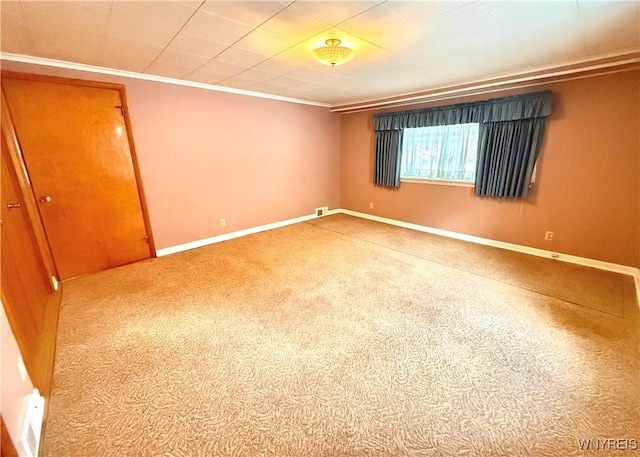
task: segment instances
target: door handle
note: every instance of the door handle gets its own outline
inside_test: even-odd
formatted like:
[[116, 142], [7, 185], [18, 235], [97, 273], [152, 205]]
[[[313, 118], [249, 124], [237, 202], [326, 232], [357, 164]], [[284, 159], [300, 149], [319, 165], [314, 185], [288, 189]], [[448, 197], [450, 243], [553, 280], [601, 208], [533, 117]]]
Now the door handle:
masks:
[[10, 209], [17, 208], [21, 208], [21, 203], [9, 203], [8, 205], [7, 203], [7, 208]]
[[51, 201], [51, 197], [47, 195], [40, 198], [39, 201], [42, 203], [47, 203]]

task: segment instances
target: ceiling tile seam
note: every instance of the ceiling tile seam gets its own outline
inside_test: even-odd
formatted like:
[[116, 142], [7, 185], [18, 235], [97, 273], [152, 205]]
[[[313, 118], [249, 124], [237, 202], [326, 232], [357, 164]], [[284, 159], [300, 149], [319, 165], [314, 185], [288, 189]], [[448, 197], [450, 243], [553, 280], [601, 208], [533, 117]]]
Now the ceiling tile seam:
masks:
[[113, 0], [111, 0], [108, 14], [103, 26], [102, 30], [100, 34], [99, 42], [97, 47], [96, 52], [92, 61], [92, 65], [97, 65], [97, 61], [102, 51], [104, 40], [109, 23], [110, 22], [113, 8]]
[[[298, 1], [294, 0], [256, 26], [252, 28], [253, 29], [243, 35], [215, 56], [210, 59], [186, 75], [185, 74], [185, 78], [189, 77], [194, 73], [198, 71], [211, 62], [212, 62], [225, 52], [231, 48], [237, 43], [252, 33], [257, 30], [264, 24], [272, 19], [290, 7]], [[267, 58], [259, 63], [236, 74], [235, 76], [244, 72], [271, 58]], [[226, 81], [229, 77], [218, 82]]]
[[[268, 61], [289, 50], [314, 37], [322, 34], [333, 28], [336, 28], [341, 30], [367, 42], [381, 49], [384, 49], [366, 40], [365, 40], [358, 36], [349, 32], [342, 30], [339, 26], [344, 23], [381, 5], [388, 2], [388, 0], [383, 0], [372, 6], [371, 7], [345, 19], [338, 23], [332, 25], [328, 28], [321, 31], [316, 34], [307, 37], [303, 39], [289, 47], [270, 57], [240, 72], [219, 81], [216, 83], [222, 83], [226, 81], [244, 73], [245, 72], [255, 68], [263, 63]], [[286, 76], [290, 73], [286, 73], [280, 76]], [[294, 3], [294, 2], [290, 3], [287, 7]], [[259, 28], [264, 22], [258, 26]], [[324, 22], [324, 20], [318, 19]], [[276, 79], [272, 78], [269, 80]]]
[[[498, 27], [501, 32], [505, 37], [505, 38], [509, 39], [511, 38], [502, 25], [489, 11], [483, 4], [481, 0], [476, 0], [476, 2], [484, 12]], [[535, 65], [530, 59], [528, 55], [527, 56], [527, 61], [531, 67], [534, 67]]]
[[153, 65], [162, 54], [176, 38], [193, 17], [199, 11], [202, 6], [207, 0], [203, 0], [200, 4], [184, 23], [182, 25], [179, 29], [156, 56], [141, 72], [144, 73]]
[[35, 56], [36, 52], [36, 51], [33, 38], [32, 39], [31, 31], [30, 27], [28, 27], [25, 13], [23, 5], [23, 0], [20, 0], [19, 4], [23, 22], [23, 25], [26, 30], [26, 33], [28, 37], [30, 46], [32, 51]]
[[339, 29], [346, 33], [348, 33], [378, 48], [386, 51], [393, 52], [380, 46], [368, 40], [357, 35], [347, 31], [340, 27], [344, 23], [351, 20], [380, 6], [388, 2], [390, 0], [384, 0], [363, 11], [340, 22], [334, 25], [334, 27]]
[[[219, 81], [217, 81], [217, 84], [220, 84], [246, 72], [258, 66], [267, 61], [272, 59], [277, 56], [286, 52], [291, 49], [312, 38], [316, 36], [321, 35], [326, 32], [334, 28], [336, 28], [357, 37], [357, 38], [362, 39], [362, 38], [354, 34], [345, 31], [339, 27], [342, 24], [381, 5], [388, 2], [390, 0], [383, 0], [367, 9], [360, 12], [343, 20], [342, 21], [332, 25], [329, 27], [313, 35], [306, 37], [298, 42], [274, 55], [240, 72]], [[363, 40], [383, 50], [388, 51], [387, 49], [381, 48], [373, 43], [371, 43], [367, 40]], [[290, 72], [281, 75], [286, 77]], [[258, 25], [258, 28], [266, 22], [266, 21]], [[290, 3], [287, 7], [294, 3], [294, 2]], [[277, 13], [278, 15], [284, 9]], [[213, 59], [218, 57], [221, 53], [220, 54]], [[250, 31], [247, 35], [251, 33]], [[326, 21], [321, 20], [322, 22]], [[196, 71], [198, 70], [194, 70], [194, 72]], [[296, 70], [291, 70], [294, 71]], [[328, 74], [330, 73], [325, 73]]]

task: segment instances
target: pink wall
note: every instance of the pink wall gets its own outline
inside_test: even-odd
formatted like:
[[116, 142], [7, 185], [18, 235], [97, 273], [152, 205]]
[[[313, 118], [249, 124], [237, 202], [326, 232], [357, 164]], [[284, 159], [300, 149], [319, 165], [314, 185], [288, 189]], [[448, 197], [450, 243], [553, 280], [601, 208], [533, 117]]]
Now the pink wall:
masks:
[[[121, 83], [125, 85], [138, 161], [146, 194], [154, 239], [158, 249], [260, 225], [311, 214], [319, 207], [339, 208], [340, 202], [340, 116], [324, 108], [161, 83], [2, 61], [2, 69], [91, 80]], [[226, 227], [220, 227], [220, 218], [226, 218]]]
[[3, 305], [0, 317], [0, 326], [1, 344], [0, 348], [1, 356], [1, 372], [0, 407], [1, 413], [13, 442], [17, 443], [20, 433], [23, 403], [24, 397], [30, 394], [33, 389], [32, 383], [28, 376], [23, 381], [18, 366], [18, 360], [22, 358], [16, 341], [5, 313]]
[[[400, 190], [387, 190], [373, 186], [371, 177], [373, 152], [372, 111], [343, 115], [341, 132], [341, 203], [343, 208], [457, 232], [630, 266], [640, 266], [640, 156], [639, 109], [640, 72], [636, 71], [552, 84], [534, 90], [551, 89], [555, 94], [554, 114], [548, 119], [546, 138], [538, 164], [537, 181], [527, 202], [512, 201], [475, 197], [472, 188], [422, 184], [402, 183]], [[546, 230], [554, 231], [554, 240], [549, 242], [542, 240]], [[481, 96], [454, 101], [458, 102], [491, 97]], [[368, 208], [369, 202], [374, 202], [374, 210]]]

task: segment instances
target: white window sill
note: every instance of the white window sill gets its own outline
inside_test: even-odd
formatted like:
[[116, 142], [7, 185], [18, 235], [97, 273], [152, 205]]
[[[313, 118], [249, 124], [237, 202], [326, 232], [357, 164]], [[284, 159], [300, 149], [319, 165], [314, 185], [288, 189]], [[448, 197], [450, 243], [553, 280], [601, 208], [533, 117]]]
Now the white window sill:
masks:
[[435, 179], [415, 178], [401, 178], [400, 181], [402, 182], [424, 184], [443, 185], [447, 186], [462, 187], [474, 187], [476, 183], [472, 182], [453, 180]]

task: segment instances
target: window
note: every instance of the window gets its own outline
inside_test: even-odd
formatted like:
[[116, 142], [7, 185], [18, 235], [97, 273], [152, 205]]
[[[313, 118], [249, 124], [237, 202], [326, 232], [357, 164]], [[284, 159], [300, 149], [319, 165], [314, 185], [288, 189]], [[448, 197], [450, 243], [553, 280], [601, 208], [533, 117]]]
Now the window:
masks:
[[466, 182], [473, 183], [475, 179], [478, 144], [479, 124], [475, 123], [462, 124], [404, 129], [402, 144], [401, 178]]

